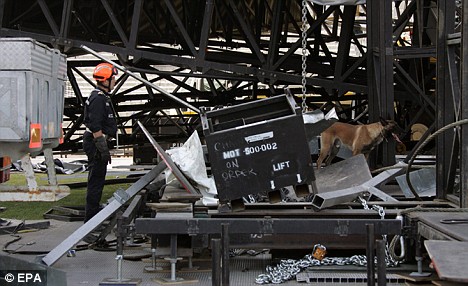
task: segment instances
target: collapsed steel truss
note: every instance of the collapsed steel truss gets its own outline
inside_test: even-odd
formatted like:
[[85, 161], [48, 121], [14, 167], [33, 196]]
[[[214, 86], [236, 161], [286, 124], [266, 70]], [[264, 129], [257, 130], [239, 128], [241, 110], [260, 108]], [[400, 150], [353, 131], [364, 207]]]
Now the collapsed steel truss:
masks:
[[[95, 50], [114, 54], [120, 63], [155, 84], [169, 82], [174, 86], [169, 92], [197, 107], [235, 104], [281, 93], [286, 86], [301, 100], [302, 80], [301, 0], [295, 0], [117, 0], [90, 0], [84, 1], [62, 0], [0, 0], [0, 37], [31, 37], [59, 49], [69, 57], [68, 75], [74, 96], [66, 98], [65, 115], [65, 143], [61, 148], [77, 151], [83, 130], [83, 104], [87, 95], [82, 93], [78, 81], [83, 80], [93, 84], [84, 70], [97, 64], [97, 60], [74, 60], [70, 58], [86, 53], [79, 46], [85, 45]], [[368, 1], [367, 5], [351, 6], [322, 6], [309, 2], [307, 7], [306, 80], [306, 101], [309, 107], [327, 108], [331, 103], [338, 107], [340, 117], [345, 120], [376, 121], [379, 116], [396, 119], [409, 135], [413, 123], [424, 123], [432, 131], [458, 119], [466, 118], [466, 103], [461, 92], [466, 85], [466, 77], [457, 78], [460, 69], [466, 73], [466, 49], [460, 49], [462, 18], [462, 2], [443, 0], [407, 0], [403, 1]], [[136, 128], [128, 129], [137, 119], [154, 128], [155, 138], [160, 142], [181, 142], [198, 126], [198, 115], [187, 112], [180, 103], [172, 101], [163, 95], [140, 84], [130, 83], [127, 75], [120, 75], [113, 99], [121, 131], [120, 144], [133, 144], [139, 140]], [[457, 167], [465, 167], [467, 152], [459, 147], [466, 145], [466, 132], [448, 132], [437, 139], [438, 196], [444, 198], [452, 191]], [[376, 160], [385, 165], [394, 164], [395, 142], [386, 142]], [[466, 172], [461, 171], [461, 190], [466, 185]], [[459, 154], [463, 157], [458, 165]]]

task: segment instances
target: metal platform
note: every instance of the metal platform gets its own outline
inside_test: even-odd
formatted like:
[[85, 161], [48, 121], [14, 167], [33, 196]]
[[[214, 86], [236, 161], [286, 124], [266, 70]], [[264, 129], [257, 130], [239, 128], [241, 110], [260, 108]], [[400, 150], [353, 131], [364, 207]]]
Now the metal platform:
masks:
[[[108, 278], [114, 278], [117, 268], [114, 251], [101, 251], [89, 249], [85, 249], [77, 252], [74, 257], [65, 256], [59, 259], [50, 269], [56, 273], [66, 273], [67, 286], [82, 285], [96, 285]], [[82, 222], [72, 222], [52, 221], [49, 229], [21, 234], [22, 239], [9, 245], [8, 249], [16, 249], [24, 251], [47, 252], [69, 235], [77, 228], [81, 226]], [[123, 278], [137, 278], [142, 280], [140, 286], [153, 286], [162, 285], [154, 281], [170, 277], [170, 266], [168, 261], [161, 259], [157, 259], [157, 266], [163, 267], [162, 271], [150, 273], [144, 271], [145, 266], [151, 265], [150, 259], [132, 260], [126, 260], [125, 256], [129, 257], [140, 255], [151, 255], [150, 244], [143, 244], [137, 247], [126, 247], [124, 251]], [[246, 255], [230, 258], [230, 285], [257, 285], [254, 280], [259, 275], [265, 273], [266, 266], [273, 266], [279, 261], [272, 259], [271, 254], [266, 253], [255, 256]], [[180, 285], [212, 285], [211, 274], [211, 261], [209, 257], [195, 257], [192, 265], [198, 268], [187, 269], [188, 262], [185, 258], [178, 263], [177, 276], [189, 280], [198, 282], [184, 283]], [[12, 259], [20, 259], [21, 261], [34, 262], [37, 258], [35, 254], [7, 254], [3, 251], [0, 255], [0, 262], [7, 256]], [[3, 245], [14, 238], [8, 235], [0, 235], [0, 244]], [[335, 269], [330, 272], [329, 277], [339, 276], [339, 270]], [[299, 285], [295, 279], [284, 283], [281, 285]], [[59, 280], [58, 284], [48, 284], [48, 286], [64, 286], [63, 281]], [[362, 283], [351, 283], [345, 285], [367, 285]], [[355, 271], [365, 271], [364, 267]], [[330, 282], [325, 285], [338, 285]], [[0, 263], [1, 269], [6, 267]], [[386, 284], [390, 285], [405, 285], [403, 284]], [[408, 271], [402, 267], [401, 271]], [[7, 267], [14, 266], [9, 263]], [[114, 237], [108, 237], [110, 241]], [[296, 255], [291, 252], [291, 256]]]
[[443, 211], [443, 210], [431, 212], [417, 212], [411, 213], [410, 217], [418, 221], [418, 233], [423, 237], [427, 239], [438, 240], [447, 240], [468, 241], [468, 212], [461, 209], [458, 211]]

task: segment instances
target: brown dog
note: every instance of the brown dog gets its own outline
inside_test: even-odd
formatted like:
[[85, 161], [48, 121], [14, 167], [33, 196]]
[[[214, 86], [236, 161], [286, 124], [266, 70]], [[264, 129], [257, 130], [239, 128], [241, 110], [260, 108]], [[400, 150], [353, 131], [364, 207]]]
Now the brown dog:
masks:
[[336, 122], [323, 132], [321, 134], [321, 148], [319, 157], [317, 161], [317, 167], [319, 170], [326, 157], [325, 165], [329, 165], [338, 152], [341, 145], [342, 144], [348, 147], [352, 152], [353, 156], [359, 154], [364, 154], [367, 160], [369, 153], [386, 138], [392, 135], [398, 143], [402, 143], [398, 137], [394, 132], [400, 133], [401, 129], [395, 121], [391, 120], [385, 120], [381, 118], [379, 122], [363, 125], [353, 125], [340, 122]]

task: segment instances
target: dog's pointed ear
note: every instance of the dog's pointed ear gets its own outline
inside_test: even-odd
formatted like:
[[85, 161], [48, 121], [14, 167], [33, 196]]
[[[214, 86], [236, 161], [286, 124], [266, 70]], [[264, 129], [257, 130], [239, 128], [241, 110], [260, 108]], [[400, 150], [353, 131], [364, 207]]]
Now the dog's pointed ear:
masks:
[[387, 120], [386, 120], [380, 116], [380, 121], [383, 126], [387, 125], [388, 124]]

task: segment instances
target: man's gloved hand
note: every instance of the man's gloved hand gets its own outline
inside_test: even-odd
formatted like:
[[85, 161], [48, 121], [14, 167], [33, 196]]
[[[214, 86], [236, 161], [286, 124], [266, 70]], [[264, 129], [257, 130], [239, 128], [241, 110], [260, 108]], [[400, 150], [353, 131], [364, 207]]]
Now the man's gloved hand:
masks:
[[104, 136], [99, 136], [101, 137], [94, 138], [94, 142], [97, 149], [99, 153], [100, 157], [102, 161], [108, 163], [106, 162], [111, 163], [111, 158], [108, 146], [106, 140]]

